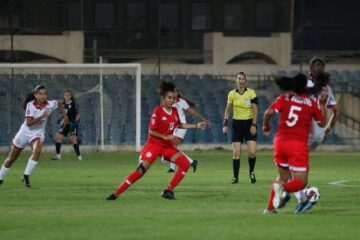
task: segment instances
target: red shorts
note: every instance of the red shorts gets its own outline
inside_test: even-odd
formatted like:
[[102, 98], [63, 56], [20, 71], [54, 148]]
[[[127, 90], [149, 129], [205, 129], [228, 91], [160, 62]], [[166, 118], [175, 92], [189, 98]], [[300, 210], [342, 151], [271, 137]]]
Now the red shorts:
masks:
[[296, 140], [286, 140], [275, 137], [274, 142], [274, 160], [277, 165], [283, 167], [288, 167], [292, 171], [309, 171], [309, 153], [308, 146], [307, 142]]
[[172, 155], [173, 156], [180, 151], [179, 150], [173, 146], [160, 146], [157, 144], [147, 143], [143, 148], [140, 154], [140, 160], [142, 160], [146, 161], [151, 164], [156, 160], [158, 156], [162, 156], [166, 159], [171, 159]]

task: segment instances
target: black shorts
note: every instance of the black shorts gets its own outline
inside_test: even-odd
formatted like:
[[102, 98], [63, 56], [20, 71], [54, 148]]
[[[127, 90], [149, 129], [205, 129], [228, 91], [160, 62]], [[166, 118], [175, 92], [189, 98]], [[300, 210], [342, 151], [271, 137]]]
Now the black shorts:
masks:
[[237, 142], [244, 143], [244, 141], [257, 141], [257, 132], [254, 136], [250, 133], [250, 129], [252, 124], [252, 119], [246, 120], [237, 120], [233, 119], [232, 126], [232, 142]]
[[70, 132], [70, 136], [73, 135], [77, 135], [78, 131], [78, 126], [76, 125], [77, 126], [72, 126], [69, 124], [68, 124], [64, 127], [59, 128], [58, 132], [66, 137]]

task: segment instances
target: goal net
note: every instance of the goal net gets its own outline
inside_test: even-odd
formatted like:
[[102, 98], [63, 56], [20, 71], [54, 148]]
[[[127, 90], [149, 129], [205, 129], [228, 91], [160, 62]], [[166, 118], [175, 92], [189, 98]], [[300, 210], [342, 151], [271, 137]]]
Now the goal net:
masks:
[[[96, 150], [115, 149], [122, 146], [140, 151], [141, 97], [141, 64], [0, 64], [0, 136], [0, 146], [8, 146], [24, 120], [24, 111], [21, 106], [23, 98], [26, 94], [31, 92], [35, 86], [41, 84], [45, 85], [48, 91], [48, 99], [63, 100], [63, 90], [68, 89], [73, 92], [80, 112], [79, 137], [83, 146], [88, 145]], [[49, 120], [46, 131], [45, 144], [49, 145], [53, 144], [54, 137], [59, 127], [58, 120], [60, 116], [59, 112], [54, 112]]]

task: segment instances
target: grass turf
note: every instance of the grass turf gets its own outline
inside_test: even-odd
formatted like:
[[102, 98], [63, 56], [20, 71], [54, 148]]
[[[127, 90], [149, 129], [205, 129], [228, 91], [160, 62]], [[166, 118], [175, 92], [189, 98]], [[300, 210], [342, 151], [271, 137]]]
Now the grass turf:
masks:
[[[128, 174], [134, 170], [137, 164], [138, 153], [92, 153], [84, 154], [84, 161], [78, 163], [72, 154], [65, 154], [61, 161], [52, 161], [50, 155], [44, 154], [39, 165], [31, 176], [32, 189], [25, 189], [20, 181], [29, 153], [23, 153], [11, 170], [0, 189], [0, 239], [159, 239], [336, 239], [360, 239], [360, 208], [358, 203], [360, 196], [360, 153], [312, 153], [309, 185], [317, 186], [321, 193], [321, 199], [314, 208], [302, 215], [295, 215], [296, 200], [293, 196], [286, 208], [282, 209], [275, 215], [263, 215], [262, 211], [266, 206], [271, 182], [276, 175], [271, 152], [261, 152], [257, 154], [256, 176], [258, 180], [256, 184], [249, 184], [247, 159], [243, 157], [241, 162], [240, 183], [231, 186], [232, 171], [231, 152], [213, 151], [211, 152], [192, 152], [188, 154], [199, 161], [198, 172], [192, 173], [190, 169], [182, 182], [175, 190], [176, 201], [163, 200], [160, 195], [162, 190], [166, 187], [172, 175], [166, 172], [168, 165], [157, 161], [141, 180], [132, 186], [114, 202], [105, 201], [105, 197], [109, 195]], [[328, 183], [345, 180], [338, 185], [333, 185]], [[6, 155], [0, 155], [3, 160]]]

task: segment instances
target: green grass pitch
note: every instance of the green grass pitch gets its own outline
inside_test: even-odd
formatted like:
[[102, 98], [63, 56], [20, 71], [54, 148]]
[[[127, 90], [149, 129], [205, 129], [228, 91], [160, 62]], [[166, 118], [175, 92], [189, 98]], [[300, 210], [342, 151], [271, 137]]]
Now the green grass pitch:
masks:
[[[72, 154], [65, 154], [61, 161], [52, 161], [50, 155], [43, 153], [40, 163], [31, 176], [32, 189], [25, 189], [20, 181], [29, 153], [23, 153], [11, 170], [0, 189], [0, 240], [63, 239], [129, 239], [360, 239], [360, 153], [312, 153], [309, 184], [318, 187], [321, 193], [321, 199], [314, 208], [302, 215], [295, 215], [296, 200], [293, 196], [286, 208], [282, 209], [275, 215], [263, 215], [262, 211], [266, 206], [270, 185], [276, 174], [271, 152], [259, 152], [257, 156], [256, 175], [258, 180], [256, 184], [249, 184], [247, 159], [244, 155], [241, 162], [240, 183], [231, 186], [232, 171], [231, 152], [225, 151], [188, 152], [188, 154], [199, 161], [197, 173], [189, 171], [183, 181], [175, 190], [176, 201], [163, 200], [160, 195], [162, 190], [166, 187], [172, 175], [166, 172], [168, 165], [158, 160], [141, 180], [131, 186], [117, 201], [109, 202], [104, 200], [137, 165], [138, 153], [84, 153], [84, 161], [78, 163]], [[334, 186], [329, 182], [343, 181]], [[1, 154], [1, 162], [7, 156]]]

